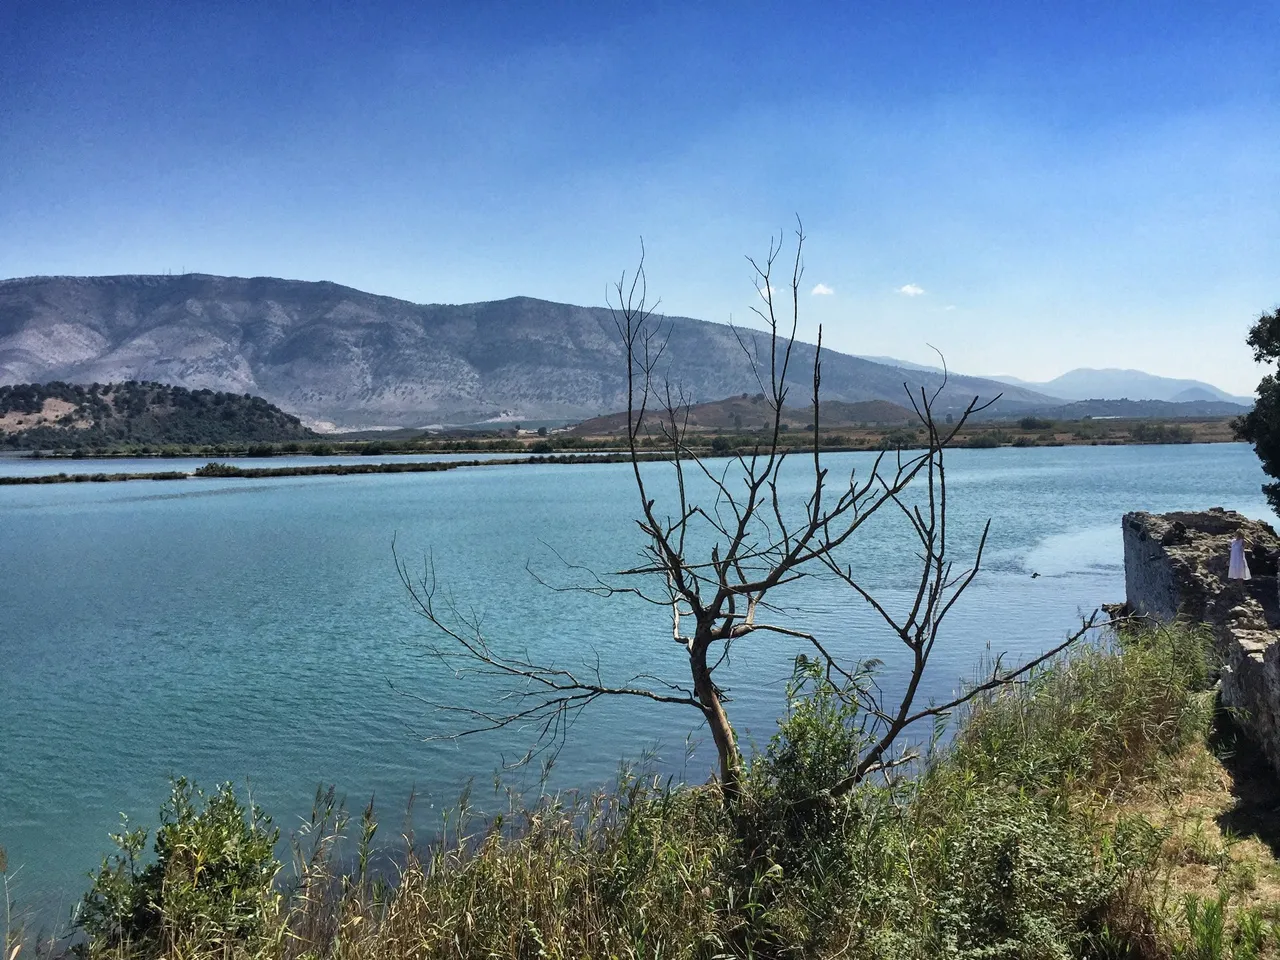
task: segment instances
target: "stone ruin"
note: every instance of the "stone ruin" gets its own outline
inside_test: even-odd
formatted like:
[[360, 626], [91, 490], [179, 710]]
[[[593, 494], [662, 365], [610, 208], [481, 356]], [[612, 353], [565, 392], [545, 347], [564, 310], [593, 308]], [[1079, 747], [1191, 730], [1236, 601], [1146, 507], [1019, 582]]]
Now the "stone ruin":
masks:
[[[1123, 526], [1127, 611], [1169, 622], [1179, 617], [1210, 626], [1222, 659], [1221, 696], [1223, 704], [1235, 712], [1238, 723], [1258, 745], [1276, 770], [1280, 773], [1280, 597], [1277, 580], [1277, 559], [1280, 555], [1280, 539], [1271, 525], [1219, 507], [1203, 512], [1155, 514], [1136, 512], [1124, 515]], [[1246, 553], [1252, 580], [1227, 580], [1230, 542], [1239, 529], [1253, 546]]]

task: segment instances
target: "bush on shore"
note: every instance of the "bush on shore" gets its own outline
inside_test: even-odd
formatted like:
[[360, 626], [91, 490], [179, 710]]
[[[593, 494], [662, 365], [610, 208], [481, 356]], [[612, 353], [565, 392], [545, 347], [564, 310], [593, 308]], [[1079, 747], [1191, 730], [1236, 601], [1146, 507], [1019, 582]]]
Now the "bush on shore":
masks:
[[[1170, 905], [1162, 882], [1165, 833], [1138, 815], [1115, 815], [1116, 802], [1160, 777], [1189, 746], [1204, 741], [1214, 709], [1209, 649], [1202, 632], [1162, 629], [1074, 650], [1024, 683], [979, 702], [957, 723], [954, 736], [919, 762], [842, 796], [831, 795], [862, 733], [851, 693], [801, 662], [777, 734], [752, 762], [741, 807], [727, 814], [713, 786], [668, 788], [653, 780], [626, 776], [608, 793], [553, 798], [488, 819], [461, 814], [431, 851], [410, 849], [392, 879], [368, 867], [376, 825], [370, 808], [355, 830], [329, 799], [296, 849], [293, 876], [282, 896], [265, 878], [275, 873], [259, 844], [269, 828], [259, 812], [240, 809], [226, 786], [206, 801], [177, 787], [162, 828], [208, 848], [195, 854], [202, 873], [158, 843], [156, 862], [131, 875], [106, 865], [87, 901], [88, 956], [125, 958], [258, 956], [276, 958], [645, 957], [1096, 958], [1258, 958], [1280, 952], [1275, 925], [1254, 912], [1230, 913], [1224, 901]], [[252, 848], [254, 869], [229, 885], [226, 861]], [[128, 929], [103, 904], [126, 904], [146, 922]], [[353, 833], [358, 855], [340, 869], [337, 836]]]

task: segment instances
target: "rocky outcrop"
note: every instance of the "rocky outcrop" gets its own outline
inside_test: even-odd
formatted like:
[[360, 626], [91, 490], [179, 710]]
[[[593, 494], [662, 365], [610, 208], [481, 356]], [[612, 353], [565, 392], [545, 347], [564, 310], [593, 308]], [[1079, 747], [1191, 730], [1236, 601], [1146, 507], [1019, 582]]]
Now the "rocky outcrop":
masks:
[[[1280, 595], [1277, 591], [1277, 558], [1280, 554], [1280, 540], [1271, 525], [1216, 507], [1206, 512], [1155, 514], [1137, 512], [1124, 515], [1123, 528], [1127, 605], [1130, 611], [1168, 621], [1180, 617], [1210, 626], [1223, 660], [1221, 692], [1223, 704], [1237, 712], [1241, 723], [1280, 773]], [[1230, 541], [1238, 530], [1251, 542], [1248, 558], [1252, 580], [1227, 580]]]

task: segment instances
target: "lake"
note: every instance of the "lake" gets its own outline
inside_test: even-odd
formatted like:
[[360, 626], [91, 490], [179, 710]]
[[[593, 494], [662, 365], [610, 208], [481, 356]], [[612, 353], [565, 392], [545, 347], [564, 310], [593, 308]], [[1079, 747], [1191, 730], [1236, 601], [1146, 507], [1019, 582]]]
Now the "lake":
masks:
[[[288, 833], [310, 809], [316, 786], [333, 784], [358, 808], [374, 793], [388, 834], [399, 829], [410, 793], [416, 791], [415, 823], [429, 830], [474, 777], [476, 804], [493, 797], [494, 771], [530, 745], [527, 731], [456, 742], [423, 740], [454, 728], [422, 702], [474, 695], [425, 653], [431, 625], [414, 615], [393, 565], [392, 546], [417, 569], [430, 552], [442, 585], [461, 607], [480, 615], [493, 643], [573, 666], [597, 655], [607, 678], [654, 672], [680, 680], [683, 663], [662, 610], [641, 603], [549, 590], [532, 576], [567, 585], [575, 576], [556, 556], [606, 572], [638, 562], [637, 498], [627, 464], [472, 467], [433, 474], [0, 487], [0, 843], [8, 852], [11, 887], [20, 903], [46, 917], [65, 917], [84, 889], [124, 811], [137, 824], [153, 825], [171, 774], [245, 785]], [[1257, 458], [1245, 444], [968, 450], [948, 454], [952, 523], [960, 546], [971, 547], [986, 518], [993, 522], [983, 571], [949, 620], [928, 693], [945, 697], [990, 653], [1033, 654], [1059, 640], [1101, 603], [1124, 599], [1120, 517], [1125, 511], [1225, 507], [1268, 519]], [[616, 703], [593, 706], [572, 730], [550, 778], [553, 788], [606, 784], [622, 760], [650, 753], [652, 768], [691, 780], [704, 780], [714, 760], [707, 743], [686, 751], [686, 737], [703, 737], [685, 708]], [[889, 684], [902, 670], [893, 640], [846, 587], [812, 579], [778, 594], [793, 621], [814, 629], [846, 656], [882, 656]], [[772, 733], [794, 647], [759, 636], [740, 643], [720, 675], [734, 698], [729, 710], [747, 739], [762, 744]], [[844, 557], [890, 603], [902, 601], [913, 564], [900, 524], [880, 521], [868, 527]], [[833, 474], [870, 464], [869, 454], [827, 456]], [[115, 464], [59, 461], [54, 472], [117, 471]], [[797, 470], [783, 493], [800, 494], [805, 476]], [[666, 465], [645, 467], [665, 492]], [[3, 472], [45, 462], [2, 460]], [[171, 468], [146, 459], [144, 470]]]

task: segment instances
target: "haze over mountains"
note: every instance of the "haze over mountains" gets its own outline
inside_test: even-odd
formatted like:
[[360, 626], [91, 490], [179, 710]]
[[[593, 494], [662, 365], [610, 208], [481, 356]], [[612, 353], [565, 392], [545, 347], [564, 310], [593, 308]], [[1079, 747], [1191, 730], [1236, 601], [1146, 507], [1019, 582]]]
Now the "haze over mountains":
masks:
[[991, 376], [990, 379], [1039, 391], [1068, 400], [1110, 399], [1155, 400], [1178, 402], [1223, 401], [1247, 405], [1252, 404], [1253, 398], [1234, 396], [1210, 384], [1198, 380], [1167, 378], [1132, 369], [1107, 368], [1103, 369], [1079, 368], [1046, 382], [1037, 383], [1010, 376]]
[[[1163, 377], [1132, 369], [1104, 368], [1077, 368], [1046, 382], [1035, 382], [1008, 375], [988, 375], [983, 378], [1030, 389], [1065, 401], [1105, 400], [1158, 401], [1184, 403], [1224, 402], [1247, 406], [1254, 402], [1252, 397], [1236, 396], [1203, 381]], [[908, 370], [940, 372], [941, 368], [882, 356], [865, 356], [864, 359]]]
[[[153, 380], [182, 386], [255, 394], [304, 419], [350, 428], [472, 422], [497, 417], [525, 420], [588, 417], [625, 408], [625, 355], [610, 310], [523, 298], [459, 305], [419, 305], [329, 283], [187, 274], [174, 276], [40, 277], [0, 281], [0, 383]], [[752, 366], [729, 325], [667, 316], [670, 335], [663, 370], [695, 403], [758, 390]], [[941, 377], [929, 371], [908, 371], [833, 352], [823, 352], [823, 398], [833, 401], [905, 400], [904, 379], [914, 387], [938, 385]], [[1034, 390], [953, 374], [939, 404], [940, 413], [961, 408], [974, 396], [1003, 396], [995, 409], [1016, 414], [1054, 401]], [[793, 354], [795, 377], [791, 404], [806, 400], [814, 347], [799, 344]], [[768, 338], [757, 330], [738, 331], [752, 348], [767, 357]]]

